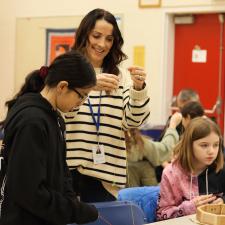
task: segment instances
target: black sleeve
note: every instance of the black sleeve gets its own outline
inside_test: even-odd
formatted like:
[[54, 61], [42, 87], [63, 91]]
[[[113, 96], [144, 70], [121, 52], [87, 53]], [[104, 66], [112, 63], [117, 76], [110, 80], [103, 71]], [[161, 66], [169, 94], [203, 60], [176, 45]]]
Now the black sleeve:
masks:
[[[48, 148], [46, 141], [48, 136], [44, 128], [37, 123], [27, 124], [21, 129], [17, 133], [14, 137], [11, 154], [8, 166], [7, 187], [13, 201], [21, 207], [41, 218], [55, 224], [64, 224], [76, 222], [77, 223], [85, 223], [93, 221], [97, 219], [98, 215], [97, 211], [95, 207], [78, 201], [71, 189], [63, 195], [49, 187], [46, 179], [47, 175], [46, 159]], [[65, 178], [64, 183], [69, 181]]]
[[225, 167], [222, 167], [224, 168], [220, 171], [220, 175], [218, 181], [218, 185], [220, 185], [220, 189], [219, 192], [223, 192], [223, 194], [222, 198], [225, 204]]
[[64, 184], [66, 192], [66, 197], [67, 195], [68, 199], [72, 199], [72, 202], [75, 203], [75, 207], [78, 203], [82, 206], [80, 209], [80, 210], [73, 206], [73, 203], [72, 206], [73, 207], [75, 212], [72, 216], [72, 218], [70, 222], [71, 223], [75, 222], [79, 224], [85, 223], [96, 220], [98, 218], [98, 214], [97, 210], [94, 206], [84, 203], [79, 202], [74, 191], [73, 192], [72, 183], [72, 179], [71, 175], [65, 160], [65, 179]]

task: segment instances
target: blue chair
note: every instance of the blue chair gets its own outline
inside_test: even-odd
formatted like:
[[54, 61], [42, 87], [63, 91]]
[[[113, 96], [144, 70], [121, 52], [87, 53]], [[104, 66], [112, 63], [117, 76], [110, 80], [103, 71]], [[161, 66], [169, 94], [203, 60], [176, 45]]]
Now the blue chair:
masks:
[[119, 192], [118, 196], [118, 200], [120, 200], [125, 201], [123, 200], [131, 201], [138, 205], [144, 212], [148, 223], [155, 222], [156, 220], [156, 210], [158, 197], [160, 189], [159, 186], [146, 186], [144, 187], [134, 187], [122, 189]]
[[148, 136], [154, 140], [156, 141], [159, 140], [160, 137], [162, 132], [162, 129], [155, 128], [157, 129], [151, 128], [153, 129], [141, 130], [141, 132], [142, 134]]

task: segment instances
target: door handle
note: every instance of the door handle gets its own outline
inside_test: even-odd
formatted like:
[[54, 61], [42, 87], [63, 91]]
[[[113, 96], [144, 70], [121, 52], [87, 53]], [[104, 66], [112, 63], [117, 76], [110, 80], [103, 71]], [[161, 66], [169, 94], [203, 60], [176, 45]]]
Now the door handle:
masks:
[[220, 98], [218, 98], [216, 102], [211, 109], [206, 109], [204, 110], [206, 114], [211, 114], [215, 113], [216, 110], [219, 115], [221, 112], [221, 106], [222, 102]]

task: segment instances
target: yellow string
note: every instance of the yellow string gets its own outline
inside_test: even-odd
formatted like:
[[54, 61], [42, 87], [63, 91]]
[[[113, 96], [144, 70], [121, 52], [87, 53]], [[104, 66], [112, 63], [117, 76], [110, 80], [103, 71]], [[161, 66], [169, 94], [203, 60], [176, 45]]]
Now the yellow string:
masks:
[[133, 225], [135, 225], [135, 223], [134, 218], [132, 205], [131, 204], [132, 217]]
[[[99, 219], [105, 222], [106, 224], [111, 225], [113, 225], [111, 223], [102, 216], [99, 214]], [[130, 204], [129, 203], [131, 211], [132, 221], [133, 225], [135, 225], [134, 217], [132, 205]]]
[[100, 219], [106, 223], [106, 224], [111, 225], [113, 225], [108, 221], [104, 218], [104, 217], [99, 214], [99, 219]]

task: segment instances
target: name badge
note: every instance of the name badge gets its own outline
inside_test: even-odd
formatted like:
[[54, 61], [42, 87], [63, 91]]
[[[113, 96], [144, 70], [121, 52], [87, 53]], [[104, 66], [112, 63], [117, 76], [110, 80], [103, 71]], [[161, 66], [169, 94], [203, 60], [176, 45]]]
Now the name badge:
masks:
[[105, 159], [104, 146], [102, 145], [96, 145], [98, 146], [94, 146], [92, 149], [93, 153], [93, 158], [94, 164], [100, 164], [105, 163]]

